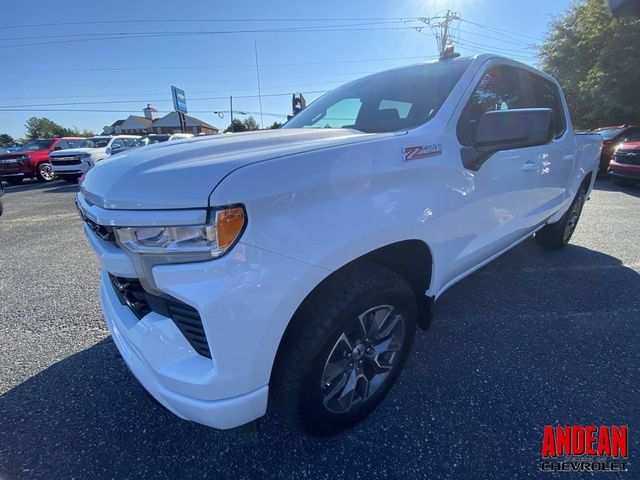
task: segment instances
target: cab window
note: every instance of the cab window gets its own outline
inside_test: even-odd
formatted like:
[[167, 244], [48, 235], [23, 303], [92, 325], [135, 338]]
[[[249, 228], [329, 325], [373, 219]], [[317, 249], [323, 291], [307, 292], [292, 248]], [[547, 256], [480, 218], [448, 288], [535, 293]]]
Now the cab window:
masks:
[[551, 127], [556, 138], [562, 136], [566, 129], [566, 120], [560, 94], [556, 85], [550, 81], [534, 73], [529, 73], [532, 88], [535, 101], [535, 108], [548, 108], [552, 109]]
[[502, 65], [492, 67], [485, 73], [467, 103], [462, 113], [457, 127], [458, 139], [463, 145], [472, 145], [475, 137], [480, 117], [488, 111], [527, 108], [531, 106], [526, 99], [526, 91], [523, 87], [522, 70], [509, 66]]

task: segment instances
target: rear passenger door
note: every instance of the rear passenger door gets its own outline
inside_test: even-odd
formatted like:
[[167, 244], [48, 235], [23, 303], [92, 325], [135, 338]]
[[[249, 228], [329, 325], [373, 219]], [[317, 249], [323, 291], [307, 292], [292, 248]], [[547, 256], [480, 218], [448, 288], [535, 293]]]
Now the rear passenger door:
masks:
[[563, 203], [574, 194], [567, 189], [575, 162], [575, 141], [571, 132], [568, 132], [564, 106], [562, 102], [562, 95], [558, 86], [551, 80], [533, 72], [528, 72], [534, 106], [538, 108], [550, 108], [552, 112], [552, 123], [551, 127], [554, 133], [554, 139], [549, 144], [537, 147], [540, 151], [540, 160], [537, 193], [540, 203], [539, 210], [535, 213], [537, 217], [543, 219], [554, 213]]

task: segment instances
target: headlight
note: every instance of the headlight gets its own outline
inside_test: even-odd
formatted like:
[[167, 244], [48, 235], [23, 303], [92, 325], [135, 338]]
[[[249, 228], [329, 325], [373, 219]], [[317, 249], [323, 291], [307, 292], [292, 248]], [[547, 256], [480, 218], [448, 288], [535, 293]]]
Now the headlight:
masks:
[[205, 225], [154, 227], [124, 227], [115, 229], [117, 240], [122, 247], [133, 252], [144, 255], [153, 255], [158, 261], [153, 263], [178, 263], [210, 260], [224, 255], [228, 249], [234, 245], [242, 233], [246, 224], [246, 215], [243, 207], [234, 206], [221, 209], [215, 211], [213, 221]]

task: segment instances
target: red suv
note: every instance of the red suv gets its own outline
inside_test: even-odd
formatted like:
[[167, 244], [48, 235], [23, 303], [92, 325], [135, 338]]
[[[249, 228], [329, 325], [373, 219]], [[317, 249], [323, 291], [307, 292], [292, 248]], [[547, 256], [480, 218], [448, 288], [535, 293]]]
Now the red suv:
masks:
[[54, 176], [49, 160], [50, 151], [73, 148], [85, 139], [76, 137], [63, 137], [61, 138], [32, 140], [15, 152], [5, 153], [0, 155], [0, 178], [13, 185], [20, 184], [24, 178], [31, 178], [35, 177], [40, 181], [46, 182], [53, 180]]
[[617, 146], [622, 142], [635, 141], [640, 141], [640, 127], [631, 125], [620, 125], [618, 126], [611, 126], [594, 129], [589, 131], [589, 133], [597, 133], [601, 135], [603, 139], [603, 144], [599, 166], [598, 175], [606, 175], [612, 156]]
[[640, 182], [640, 141], [624, 142], [616, 149], [611, 160], [609, 168], [609, 173], [613, 178], [614, 182], [623, 186], [632, 186]]

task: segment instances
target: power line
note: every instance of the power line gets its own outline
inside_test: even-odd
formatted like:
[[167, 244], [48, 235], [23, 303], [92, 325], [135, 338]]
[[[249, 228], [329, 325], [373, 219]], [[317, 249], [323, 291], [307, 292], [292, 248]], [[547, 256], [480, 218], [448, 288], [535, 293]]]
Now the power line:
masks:
[[38, 28], [42, 27], [82, 25], [131, 24], [145, 23], [147, 24], [160, 23], [208, 23], [215, 22], [219, 23], [230, 22], [239, 22], [243, 23], [252, 22], [264, 23], [275, 22], [301, 22], [334, 21], [338, 22], [347, 21], [368, 21], [391, 20], [399, 21], [412, 20], [418, 20], [418, 17], [372, 17], [368, 18], [278, 18], [256, 19], [151, 19], [140, 19], [89, 21], [61, 22], [52, 23], [32, 24], [10, 25], [0, 26], [0, 29]]
[[337, 27], [317, 29], [301, 28], [278, 29], [230, 30], [172, 33], [142, 34], [117, 33], [112, 35], [117, 36], [108, 37], [62, 40], [47, 42], [40, 42], [24, 43], [5, 45], [0, 45], [0, 49], [36, 46], [41, 46], [65, 44], [94, 41], [119, 40], [127, 39], [152, 38], [182, 36], [219, 35], [227, 34], [266, 33], [306, 33], [329, 32], [377, 31], [382, 30], [406, 30], [413, 29], [416, 27], [403, 26], [400, 25], [396, 26], [383, 27], [347, 28]]
[[[166, 31], [147, 31], [117, 32], [95, 32], [73, 33], [51, 34], [35, 36], [32, 35], [20, 37], [0, 38], [0, 42], [9, 41], [43, 39], [70, 38], [76, 38], [82, 40], [90, 38], [98, 38], [110, 36], [130, 35], [151, 36], [178, 35], [194, 35], [215, 33], [208, 31]], [[323, 31], [324, 28], [345, 27], [371, 26], [380, 25], [386, 25], [398, 23], [405, 23], [394, 20], [386, 21], [322, 26], [315, 25], [307, 26], [285, 27], [274, 29], [266, 29], [263, 31], [276, 32], [285, 31], [314, 30]]]
[[518, 40], [514, 39], [512, 40], [504, 38], [496, 37], [483, 34], [476, 32], [465, 30], [458, 28], [457, 30], [461, 33], [469, 34], [472, 35], [488, 39], [506, 43], [510, 43], [516, 42], [522, 44], [530, 47], [531, 43], [524, 40]]
[[545, 40], [542, 38], [533, 36], [517, 32], [515, 32], [496, 27], [490, 26], [464, 19], [460, 21], [471, 24], [483, 29], [499, 34], [503, 35], [508, 38], [514, 39], [514, 37], [528, 38], [540, 42]]
[[518, 55], [522, 57], [527, 57], [533, 59], [537, 58], [536, 54], [530, 55], [534, 52], [522, 50], [517, 50], [500, 47], [496, 47], [467, 40], [462, 40], [464, 41], [456, 42], [456, 45], [471, 47], [473, 49], [479, 48], [484, 50], [497, 51], [501, 52], [505, 54], [513, 54]]
[[[0, 109], [0, 112], [65, 112], [88, 113], [130, 113], [130, 111], [113, 109]], [[237, 113], [245, 115], [259, 115], [261, 112], [249, 111], [242, 111], [234, 110], [234, 113]], [[214, 112], [210, 110], [198, 110], [196, 111], [191, 111], [188, 113], [201, 114], [211, 114]], [[262, 114], [266, 116], [287, 117], [287, 114], [272, 113], [264, 112]], [[158, 113], [170, 113], [174, 110], [159, 110]]]
[[[0, 108], [17, 108], [41, 106], [45, 107], [54, 106], [87, 105], [139, 103], [142, 100], [117, 99], [101, 101], [94, 100], [90, 101], [68, 102], [44, 103], [38, 103], [23, 105], [12, 105], [0, 106]], [[290, 80], [296, 78], [318, 78], [329, 79], [333, 77], [343, 77], [364, 76], [379, 72], [377, 71], [367, 71], [365, 72], [351, 72], [323, 77], [318, 77], [318, 75], [308, 75], [295, 77], [285, 76]], [[139, 94], [147, 102], [171, 102], [171, 100], [166, 98], [149, 98], [149, 96], [162, 95], [161, 93], [156, 93], [152, 94]], [[228, 95], [224, 96], [202, 97], [190, 97], [189, 101], [197, 101], [227, 99]], [[306, 84], [299, 84], [291, 88], [292, 92], [284, 94], [278, 93], [267, 93], [261, 95], [267, 97], [272, 96], [291, 95], [293, 91], [297, 89]], [[328, 83], [345, 82], [350, 81], [339, 78], [327, 82], [308, 84], [305, 86], [324, 85]], [[257, 95], [233, 95], [237, 98], [258, 98], [260, 95], [260, 91]], [[224, 90], [208, 91], [209, 93], [218, 92], [228, 92], [228, 88]], [[20, 97], [23, 99], [37, 99], [32, 97]], [[255, 89], [246, 89], [243, 91], [255, 91]], [[68, 98], [77, 98], [77, 96], [69, 96]], [[108, 97], [113, 97], [113, 95], [102, 95]], [[281, 87], [270, 87], [273, 88], [283, 88]], [[11, 100], [16, 98], [7, 98]], [[60, 97], [51, 97], [54, 98], [62, 98]], [[91, 95], [90, 98], [95, 98]]]
[[[146, 66], [124, 67], [88, 67], [73, 69], [55, 69], [45, 70], [15, 71], [11, 72], [5, 71], [0, 72], [0, 75], [31, 74], [41, 73], [64, 72], [108, 71], [123, 71], [146, 70], [187, 70], [245, 68], [254, 68], [256, 64], [244, 64], [240, 65], [217, 65], [213, 66], [209, 65], [191, 66]], [[284, 63], [260, 64], [261, 68], [268, 67], [298, 66], [309, 65], [319, 65], [349, 63], [362, 63], [383, 61], [406, 60], [429, 59], [437, 58], [437, 56], [422, 56], [393, 57], [383, 58], [359, 59], [351, 59], [335, 61]]]

